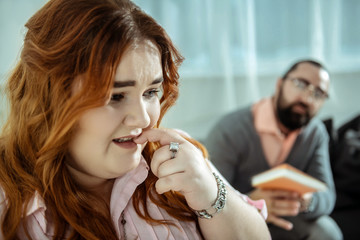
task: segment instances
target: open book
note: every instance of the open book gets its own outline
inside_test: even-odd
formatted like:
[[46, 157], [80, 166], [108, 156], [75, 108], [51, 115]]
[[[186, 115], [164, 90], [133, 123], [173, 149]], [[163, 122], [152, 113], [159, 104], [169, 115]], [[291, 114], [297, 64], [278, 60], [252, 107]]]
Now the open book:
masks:
[[252, 177], [252, 186], [257, 188], [266, 189], [274, 189], [295, 191], [301, 194], [309, 192], [322, 191], [326, 190], [327, 186], [322, 182], [315, 178], [295, 168], [288, 164], [281, 164], [281, 165], [258, 174]]

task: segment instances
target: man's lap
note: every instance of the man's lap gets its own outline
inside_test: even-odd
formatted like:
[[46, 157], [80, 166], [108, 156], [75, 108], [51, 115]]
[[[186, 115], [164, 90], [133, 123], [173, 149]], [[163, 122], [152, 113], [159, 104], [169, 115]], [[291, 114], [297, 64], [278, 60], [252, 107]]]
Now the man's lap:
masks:
[[285, 218], [292, 222], [294, 226], [292, 230], [288, 231], [273, 225], [269, 223], [269, 229], [271, 233], [273, 240], [305, 240], [343, 240], [342, 234], [340, 229], [334, 220], [330, 216], [325, 215], [313, 220], [306, 220], [300, 217], [291, 217]]

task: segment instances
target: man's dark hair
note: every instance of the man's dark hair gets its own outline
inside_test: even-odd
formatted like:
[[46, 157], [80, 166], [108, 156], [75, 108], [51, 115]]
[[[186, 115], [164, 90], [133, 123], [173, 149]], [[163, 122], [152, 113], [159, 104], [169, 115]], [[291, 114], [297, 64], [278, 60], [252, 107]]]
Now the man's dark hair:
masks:
[[297, 68], [299, 64], [306, 63], [312, 64], [313, 65], [317, 67], [326, 71], [328, 70], [320, 63], [316, 61], [308, 59], [304, 59], [306, 60], [301, 60], [294, 63], [286, 72], [283, 76], [282, 78], [283, 80], [287, 78], [289, 73], [293, 71]]

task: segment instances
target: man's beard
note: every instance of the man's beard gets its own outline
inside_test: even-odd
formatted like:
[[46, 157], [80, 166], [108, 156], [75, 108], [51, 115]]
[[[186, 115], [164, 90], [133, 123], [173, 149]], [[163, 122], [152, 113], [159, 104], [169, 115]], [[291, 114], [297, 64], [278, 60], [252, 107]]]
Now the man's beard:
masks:
[[[283, 101], [282, 93], [282, 89], [281, 88], [279, 95], [279, 97], [276, 104], [277, 104], [276, 109], [278, 118], [282, 125], [283, 125], [288, 129], [291, 131], [294, 130], [298, 129], [308, 124], [312, 117], [310, 115], [309, 111], [309, 107], [305, 104], [301, 102], [297, 102], [293, 103], [288, 106], [284, 107], [281, 106], [281, 101]], [[297, 105], [302, 107], [306, 110], [304, 114], [300, 114], [298, 113], [293, 111], [293, 108]]]

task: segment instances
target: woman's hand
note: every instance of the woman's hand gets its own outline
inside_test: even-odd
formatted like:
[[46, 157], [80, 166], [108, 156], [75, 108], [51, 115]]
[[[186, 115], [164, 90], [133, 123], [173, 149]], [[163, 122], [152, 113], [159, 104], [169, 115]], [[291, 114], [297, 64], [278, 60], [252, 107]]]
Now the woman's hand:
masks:
[[[149, 129], [151, 130], [144, 131], [134, 142], [138, 144], [142, 144], [148, 141], [151, 142], [159, 142], [161, 146], [158, 150], [156, 150], [151, 161], [151, 171], [159, 178], [156, 184], [156, 191], [161, 194], [171, 190], [179, 192], [183, 194], [189, 206], [196, 210], [208, 209], [214, 202], [217, 196], [217, 184], [215, 179], [200, 150], [180, 135], [177, 131], [168, 129]], [[172, 153], [169, 148], [170, 142], [174, 142], [179, 143], [179, 149], [172, 159]]]
[[[141, 144], [148, 142], [159, 142], [161, 146], [154, 154], [150, 166], [153, 173], [159, 178], [156, 184], [156, 191], [161, 194], [171, 190], [177, 191], [183, 194], [189, 206], [196, 210], [209, 209], [217, 197], [217, 183], [213, 175], [211, 170], [203, 156], [201, 151], [180, 135], [177, 131], [161, 129], [150, 129], [142, 133], [134, 142]], [[205, 239], [271, 239], [264, 220], [254, 207], [248, 204], [231, 189], [227, 189], [228, 192], [226, 204], [223, 210], [210, 219], [199, 218], [199, 225], [202, 233]], [[172, 159], [173, 155], [169, 148], [171, 142], [179, 143], [179, 149]]]

